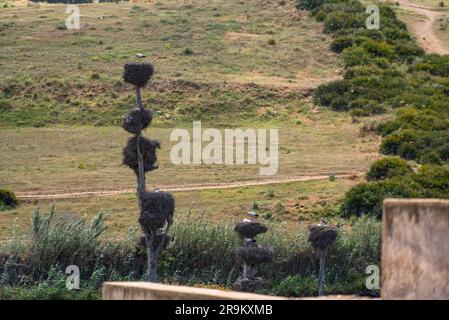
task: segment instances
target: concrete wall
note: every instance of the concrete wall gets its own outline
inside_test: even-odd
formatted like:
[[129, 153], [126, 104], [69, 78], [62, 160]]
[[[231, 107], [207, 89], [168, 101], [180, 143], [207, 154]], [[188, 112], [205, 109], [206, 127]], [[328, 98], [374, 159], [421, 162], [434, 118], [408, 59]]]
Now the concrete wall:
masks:
[[382, 245], [382, 282], [381, 293], [382, 299], [449, 299], [449, 200], [419, 199], [388, 199], [384, 201]]
[[[103, 300], [285, 300], [285, 297], [272, 296], [240, 292], [182, 286], [168, 285], [144, 282], [105, 282], [103, 285], [103, 291], [102, 296]], [[302, 298], [299, 300], [345, 300], [362, 299], [356, 296], [330, 295], [332, 296], [318, 297]], [[364, 299], [370, 299], [365, 297]]]
[[103, 291], [102, 298], [105, 300], [273, 300], [286, 299], [281, 297], [268, 296], [256, 294], [211, 289], [182, 286], [166, 285], [154, 283], [138, 282], [105, 282], [103, 285]]

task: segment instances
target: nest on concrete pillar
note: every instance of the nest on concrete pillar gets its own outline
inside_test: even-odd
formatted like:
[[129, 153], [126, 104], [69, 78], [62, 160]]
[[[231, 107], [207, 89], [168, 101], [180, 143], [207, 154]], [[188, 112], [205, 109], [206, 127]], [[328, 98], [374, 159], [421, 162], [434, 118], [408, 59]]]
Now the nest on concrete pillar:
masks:
[[323, 251], [330, 247], [335, 241], [337, 237], [338, 233], [338, 229], [335, 225], [320, 224], [313, 224], [308, 227], [310, 232], [308, 240], [312, 245], [314, 249], [319, 251]]
[[123, 164], [131, 168], [138, 175], [138, 162], [137, 141], [138, 137], [140, 140], [139, 146], [143, 157], [144, 171], [145, 172], [151, 171], [157, 169], [157, 149], [160, 149], [160, 142], [156, 140], [152, 140], [142, 137], [132, 136], [128, 141], [125, 147], [122, 152], [123, 158]]
[[258, 222], [252, 222], [245, 221], [241, 222], [237, 222], [235, 226], [234, 231], [238, 233], [241, 237], [246, 238], [252, 239], [253, 238], [259, 234], [264, 233], [267, 231], [267, 227], [264, 225]]
[[142, 87], [146, 85], [150, 79], [154, 71], [154, 66], [150, 63], [127, 63], [124, 68], [123, 78], [125, 82], [135, 85], [137, 87]]
[[169, 193], [160, 191], [152, 191], [150, 192], [145, 192], [141, 194], [142, 207], [139, 219], [139, 223], [144, 231], [151, 229], [152, 230], [163, 228], [166, 223], [171, 224], [173, 218], [175, 203], [173, 196]]
[[258, 264], [271, 262], [273, 260], [274, 252], [272, 248], [267, 246], [261, 246], [254, 243], [250, 245], [239, 247], [236, 251], [236, 257], [237, 261], [241, 264], [256, 265]]
[[151, 110], [145, 109], [141, 110], [139, 109], [135, 109], [128, 113], [128, 114], [123, 120], [122, 127], [128, 132], [134, 134], [138, 134], [142, 130], [148, 127], [152, 120], [153, 114]]

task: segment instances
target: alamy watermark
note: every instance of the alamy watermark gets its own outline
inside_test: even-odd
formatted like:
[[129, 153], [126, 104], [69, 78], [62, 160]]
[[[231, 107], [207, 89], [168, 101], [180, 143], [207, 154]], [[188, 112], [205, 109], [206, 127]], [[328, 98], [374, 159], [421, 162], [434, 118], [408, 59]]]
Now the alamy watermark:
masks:
[[376, 265], [368, 265], [365, 272], [369, 275], [366, 280], [365, 284], [367, 289], [372, 290], [379, 290], [380, 288], [380, 271], [378, 266]]
[[365, 22], [366, 26], [366, 28], [370, 30], [374, 29], [379, 30], [380, 28], [380, 13], [379, 8], [375, 5], [369, 5], [366, 9], [365, 13], [370, 14], [366, 20]]
[[[170, 159], [172, 163], [176, 165], [185, 164], [220, 164], [231, 165], [235, 164], [240, 165], [246, 164], [258, 164], [262, 166], [259, 169], [260, 175], [275, 175], [278, 170], [278, 129], [224, 129], [223, 135], [221, 130], [209, 128], [202, 132], [201, 121], [193, 121], [192, 137], [187, 129], [174, 129], [170, 134], [170, 142], [179, 142], [171, 148]], [[203, 147], [203, 143], [208, 143], [204, 146]]]
[[66, 288], [69, 290], [78, 289], [76, 290], [80, 289], [80, 270], [78, 266], [74, 265], [70, 265], [66, 267], [65, 273], [69, 275], [66, 280]]
[[68, 30], [79, 30], [80, 28], [80, 10], [78, 6], [76, 5], [68, 5], [66, 9], [66, 13], [70, 15], [67, 17], [65, 25]]

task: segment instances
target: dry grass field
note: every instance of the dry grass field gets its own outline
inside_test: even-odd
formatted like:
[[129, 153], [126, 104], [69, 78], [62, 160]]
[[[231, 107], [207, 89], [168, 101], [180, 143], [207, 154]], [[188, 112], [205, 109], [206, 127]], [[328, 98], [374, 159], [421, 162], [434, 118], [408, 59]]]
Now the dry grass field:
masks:
[[[157, 1], [79, 5], [81, 16], [81, 31], [65, 30], [66, 5], [16, 3], [17, 7], [0, 9], [0, 186], [14, 191], [19, 195], [38, 195], [96, 191], [133, 190], [136, 177], [121, 164], [121, 150], [129, 136], [119, 126], [123, 117], [134, 104], [133, 90], [120, 80], [124, 62], [137, 61], [136, 54], [145, 54], [144, 61], [153, 61], [156, 69], [153, 82], [143, 93], [145, 106], [155, 110], [154, 126], [144, 134], [162, 142], [159, 158], [160, 169], [147, 175], [148, 187], [199, 186], [267, 179], [258, 175], [258, 165], [223, 166], [211, 165], [174, 165], [168, 160], [171, 147], [169, 136], [173, 128], [191, 128], [192, 120], [203, 120], [203, 128], [279, 128], [279, 170], [274, 179], [305, 176], [363, 173], [378, 156], [379, 136], [359, 134], [364, 122], [353, 123], [349, 116], [313, 106], [309, 92], [319, 84], [340, 77], [340, 60], [329, 49], [330, 37], [322, 33], [322, 26], [306, 13], [297, 11], [290, 1], [281, 6], [271, 1]], [[177, 215], [184, 216], [194, 201], [192, 215], [216, 221], [231, 221], [252, 207], [254, 202], [261, 202], [260, 212], [271, 222], [293, 227], [320, 218], [315, 214], [330, 211], [356, 179], [325, 180], [225, 189], [176, 192]], [[0, 213], [0, 239], [10, 238], [15, 225], [20, 231], [28, 226], [33, 209], [38, 205], [44, 209], [54, 203], [58, 213], [94, 215], [99, 210], [111, 211], [110, 223], [114, 232], [122, 233], [136, 224], [136, 202], [133, 192], [114, 196], [32, 201], [22, 201], [17, 208]]]

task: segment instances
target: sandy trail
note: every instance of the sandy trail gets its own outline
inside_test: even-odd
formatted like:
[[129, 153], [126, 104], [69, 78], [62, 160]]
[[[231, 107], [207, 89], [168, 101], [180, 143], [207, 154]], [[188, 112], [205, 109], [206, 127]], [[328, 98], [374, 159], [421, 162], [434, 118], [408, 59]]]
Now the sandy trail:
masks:
[[[329, 179], [329, 175], [318, 175], [314, 176], [301, 176], [272, 179], [268, 179], [252, 181], [246, 181], [227, 183], [218, 183], [177, 186], [164, 186], [158, 190], [175, 192], [184, 191], [202, 190], [223, 189], [236, 188], [250, 186], [255, 186], [295, 182]], [[63, 199], [80, 198], [94, 196], [101, 197], [118, 195], [128, 193], [134, 193], [136, 189], [124, 189], [120, 190], [92, 191], [84, 192], [62, 193], [46, 194], [30, 192], [17, 192], [16, 197], [22, 200], [40, 200]], [[337, 178], [346, 178], [359, 177], [365, 173], [355, 172], [357, 173], [341, 174], [334, 175]]]
[[417, 40], [426, 52], [431, 53], [435, 53], [443, 55], [445, 54], [449, 54], [449, 44], [443, 44], [441, 40], [435, 35], [434, 30], [434, 26], [439, 17], [445, 12], [448, 12], [440, 9], [435, 8], [431, 8], [419, 5], [410, 3], [406, 1], [399, 1], [400, 7], [410, 11], [412, 11], [425, 17], [424, 21], [419, 20], [410, 25], [410, 30], [413, 35], [417, 38]]

